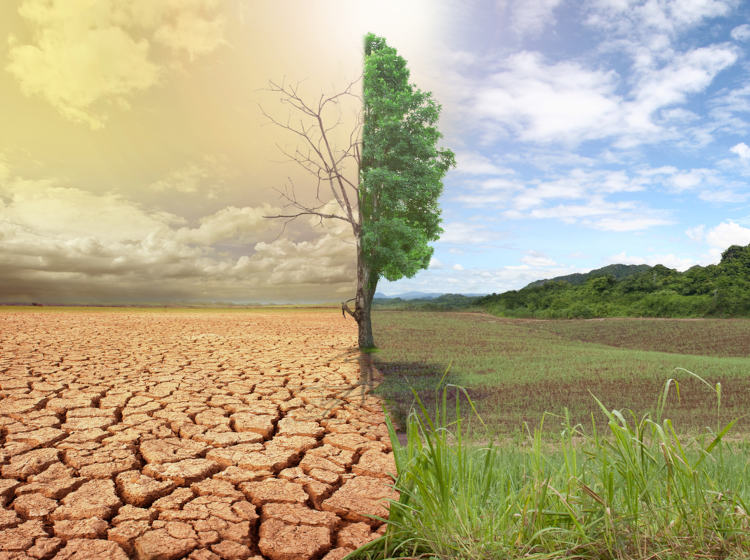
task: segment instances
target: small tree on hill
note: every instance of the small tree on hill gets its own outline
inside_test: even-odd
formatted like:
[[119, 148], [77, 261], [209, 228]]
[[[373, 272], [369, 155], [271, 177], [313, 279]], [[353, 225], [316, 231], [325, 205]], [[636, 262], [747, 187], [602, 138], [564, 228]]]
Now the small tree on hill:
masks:
[[[380, 37], [368, 33], [364, 40], [363, 113], [355, 125], [346, 148], [337, 150], [331, 144], [328, 133], [335, 127], [324, 121], [323, 111], [346, 96], [357, 96], [352, 91], [355, 81], [339, 94], [326, 98], [322, 95], [317, 105], [304, 102], [294, 88], [271, 83], [271, 90], [282, 95], [283, 100], [312, 122], [307, 126], [280, 122], [265, 114], [276, 124], [300, 136], [307, 147], [305, 152], [298, 150], [288, 156], [316, 177], [318, 207], [302, 205], [293, 193], [284, 195], [296, 212], [266, 217], [292, 220], [303, 215], [315, 215], [322, 219], [339, 219], [351, 224], [357, 247], [357, 284], [355, 297], [342, 303], [342, 313], [351, 315], [358, 322], [358, 344], [361, 349], [374, 348], [371, 320], [371, 307], [378, 280], [383, 276], [391, 281], [412, 276], [419, 270], [428, 267], [433, 250], [427, 243], [437, 240], [441, 232], [438, 199], [442, 191], [442, 180], [446, 172], [456, 164], [452, 150], [436, 148], [441, 135], [436, 127], [441, 108], [428, 93], [422, 92], [409, 83], [409, 71], [403, 58]], [[323, 212], [324, 203], [319, 194], [322, 182], [327, 183], [343, 214]], [[346, 165], [355, 162], [355, 171], [347, 173]], [[354, 301], [354, 311], [347, 304]]]

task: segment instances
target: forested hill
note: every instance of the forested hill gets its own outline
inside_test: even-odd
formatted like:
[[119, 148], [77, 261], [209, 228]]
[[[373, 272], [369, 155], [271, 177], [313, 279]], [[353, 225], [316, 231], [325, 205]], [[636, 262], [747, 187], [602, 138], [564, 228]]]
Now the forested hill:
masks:
[[584, 273], [575, 273], [550, 279], [536, 280], [525, 287], [535, 287], [549, 282], [558, 281], [563, 281], [573, 285], [578, 285], [583, 284], [591, 278], [602, 276], [611, 276], [618, 280], [652, 269], [648, 264], [637, 265], [613, 264]]
[[669, 317], [715, 317], [750, 316], [750, 245], [745, 247], [734, 245], [723, 252], [720, 264], [703, 267], [696, 265], [683, 273], [658, 264], [652, 267], [647, 265], [613, 265], [584, 274], [578, 274], [535, 282], [520, 290], [490, 295], [477, 299], [474, 303], [497, 315], [513, 317], [576, 318], [626, 316]]

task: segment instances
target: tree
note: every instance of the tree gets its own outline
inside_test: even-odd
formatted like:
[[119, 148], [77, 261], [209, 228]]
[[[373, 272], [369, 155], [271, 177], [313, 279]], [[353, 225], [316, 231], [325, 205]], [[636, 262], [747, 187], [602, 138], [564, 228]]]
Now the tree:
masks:
[[[441, 232], [438, 199], [442, 191], [442, 178], [455, 163], [453, 151], [436, 147], [441, 135], [436, 127], [441, 107], [432, 99], [431, 93], [423, 92], [410, 83], [406, 62], [385, 40], [370, 33], [364, 39], [363, 106], [345, 149], [336, 150], [332, 145], [330, 133], [340, 122], [330, 125], [324, 112], [345, 98], [357, 96], [352, 90], [358, 78], [340, 93], [329, 97], [322, 95], [316, 105], [305, 102], [294, 87], [270, 83], [270, 91], [283, 95], [282, 100], [312, 122], [307, 125], [281, 122], [264, 113], [275, 124], [298, 135], [306, 145], [306, 151], [283, 152], [317, 179], [316, 196], [320, 206], [303, 205], [293, 191], [282, 193], [296, 212], [265, 217], [291, 220], [306, 215], [342, 220], [351, 224], [357, 247], [357, 284], [355, 297], [342, 303], [342, 313], [351, 315], [358, 322], [358, 344], [361, 350], [375, 347], [371, 323], [371, 307], [378, 280], [383, 276], [391, 281], [404, 277], [412, 277], [417, 271], [428, 267], [433, 250], [427, 243], [437, 240]], [[328, 183], [331, 193], [343, 214], [322, 211], [327, 202], [320, 197], [322, 183]], [[354, 300], [354, 311], [348, 307]]]

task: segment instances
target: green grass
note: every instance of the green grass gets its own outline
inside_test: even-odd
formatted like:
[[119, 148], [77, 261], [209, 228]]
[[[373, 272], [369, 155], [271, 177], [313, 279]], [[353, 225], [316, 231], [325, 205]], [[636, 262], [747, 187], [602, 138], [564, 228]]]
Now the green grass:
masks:
[[[374, 331], [379, 350], [373, 357], [385, 379], [376, 391], [385, 397], [398, 474], [394, 483], [401, 497], [391, 505], [386, 534], [350, 555], [352, 559], [414, 558], [483, 560], [498, 559], [625, 560], [750, 559], [750, 445], [747, 414], [750, 395], [750, 320], [716, 321], [633, 320], [573, 321], [538, 321], [494, 318], [484, 314], [396, 312], [374, 313]], [[389, 418], [395, 418], [406, 433], [400, 440]]]
[[[746, 414], [750, 390], [750, 320], [705, 320], [695, 321], [615, 319], [592, 321], [541, 321], [499, 318], [477, 313], [377, 311], [373, 314], [373, 329], [379, 349], [374, 362], [386, 378], [376, 391], [383, 396], [396, 422], [402, 425], [414, 400], [411, 386], [427, 404], [432, 404], [434, 386], [450, 363], [448, 382], [465, 387], [490, 429], [510, 437], [522, 435], [522, 425], [537, 426], [546, 412], [561, 415], [567, 408], [572, 423], [591, 428], [591, 392], [605, 402], [633, 410], [639, 415], [654, 411], [664, 380], [674, 376], [681, 384], [680, 396], [671, 391], [668, 404], [672, 420], [686, 432], [696, 432], [717, 424], [715, 407], [708, 405], [714, 395], [708, 387], [678, 368], [685, 368], [722, 385], [723, 398], [718, 420], [723, 423]], [[743, 417], [733, 431], [742, 434], [750, 432], [750, 419]], [[471, 438], [478, 423], [474, 421], [465, 429]], [[603, 423], [606, 415], [596, 411], [593, 419]], [[697, 325], [706, 325], [703, 333]]]
[[[551, 451], [542, 440], [543, 423], [535, 430], [528, 448], [507, 445], [477, 447], [464, 441], [462, 422], [449, 422], [449, 392], [460, 394], [459, 389], [448, 384], [435, 391], [435, 410], [430, 413], [418, 397], [406, 420], [408, 442], [401, 446], [392, 425], [388, 423], [398, 471], [395, 487], [400, 491], [400, 500], [391, 503], [386, 534], [347, 557], [372, 560], [391, 558], [468, 559], [476, 560], [505, 559], [677, 560], [690, 558], [743, 559], [750, 557], [750, 463], [747, 444], [723, 441], [733, 424], [721, 425], [690, 438], [679, 435], [668, 415], [669, 394], [678, 389], [678, 383], [670, 379], [659, 395], [655, 414], [639, 416], [627, 410], [610, 409], [592, 397], [588, 403], [602, 412], [605, 421], [589, 431], [572, 423], [567, 415], [557, 425], [558, 440]], [[454, 417], [461, 418], [460, 399], [455, 399]], [[719, 395], [714, 390], [714, 403], [706, 403], [706, 408], [716, 408]]]

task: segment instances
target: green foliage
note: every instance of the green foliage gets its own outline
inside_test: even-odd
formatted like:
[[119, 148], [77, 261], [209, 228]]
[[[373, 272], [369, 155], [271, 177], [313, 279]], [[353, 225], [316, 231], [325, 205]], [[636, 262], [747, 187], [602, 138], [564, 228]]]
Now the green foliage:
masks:
[[456, 162], [452, 151], [435, 147], [441, 135], [436, 127], [441, 109], [428, 92], [423, 92], [408, 82], [409, 72], [405, 60], [382, 38], [369, 33], [365, 38], [364, 83], [364, 116], [359, 203], [362, 216], [361, 247], [373, 277], [385, 276], [390, 281], [413, 276], [419, 270], [428, 267], [433, 250], [427, 243], [437, 240], [441, 232], [438, 199], [442, 191], [442, 177]]
[[[407, 421], [407, 444], [401, 445], [390, 420], [386, 417], [396, 462], [399, 500], [391, 503], [386, 534], [349, 555], [350, 559], [371, 560], [405, 558], [480, 560], [522, 558], [573, 560], [625, 560], [705, 558], [710, 559], [746, 558], [750, 550], [750, 529], [747, 445], [730, 445], [723, 440], [734, 422], [691, 438], [682, 437], [663, 413], [670, 389], [680, 390], [675, 380], [668, 380], [660, 393], [657, 414], [638, 416], [627, 410], [610, 410], [594, 397], [606, 420], [604, 425], [587, 432], [563, 415], [556, 446], [550, 450], [543, 439], [544, 420], [521, 445], [470, 445], [462, 436], [460, 397], [465, 396], [473, 412], [474, 406], [465, 389], [447, 383], [439, 393], [445, 374], [436, 391], [435, 410], [431, 415], [417, 394]], [[448, 421], [449, 392], [454, 394], [456, 422]]]
[[682, 273], [660, 265], [652, 267], [644, 265], [633, 266], [613, 265], [581, 275], [571, 275], [532, 283], [521, 290], [489, 295], [475, 302], [493, 314], [512, 317], [561, 318], [580, 318], [630, 316], [653, 317], [750, 317], [750, 245], [744, 247], [733, 245], [725, 251], [719, 264], [704, 267], [696, 266]]

